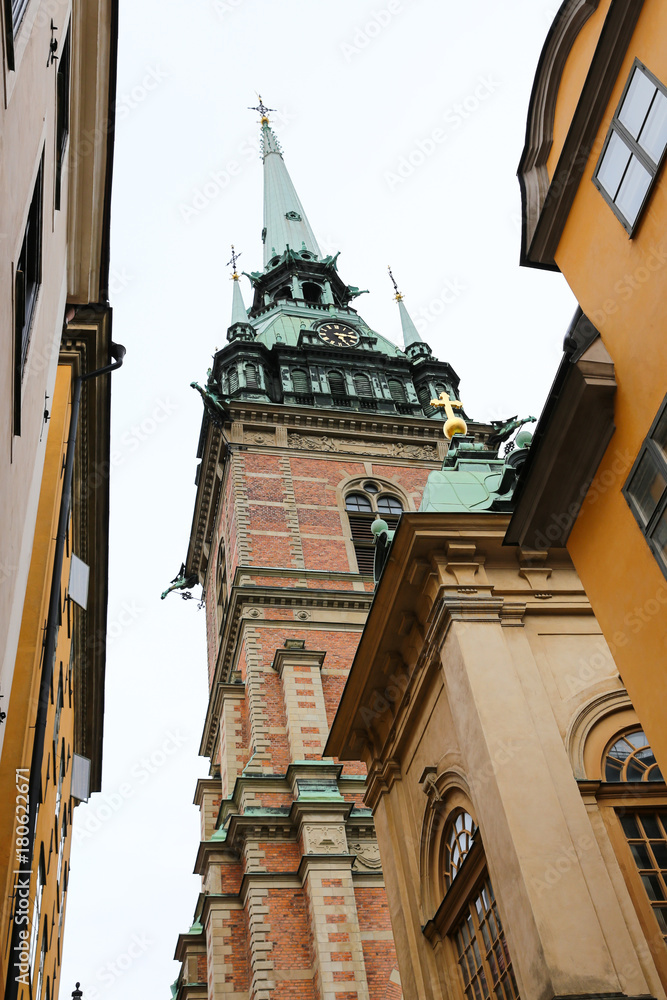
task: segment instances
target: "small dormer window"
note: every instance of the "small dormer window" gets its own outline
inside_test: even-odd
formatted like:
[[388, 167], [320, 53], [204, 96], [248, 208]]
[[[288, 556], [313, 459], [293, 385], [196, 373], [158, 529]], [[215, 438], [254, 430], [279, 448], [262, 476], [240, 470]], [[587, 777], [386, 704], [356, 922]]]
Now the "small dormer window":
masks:
[[289, 221], [301, 222], [302, 218], [300, 214], [295, 211], [289, 211], [285, 214], [285, 218]]

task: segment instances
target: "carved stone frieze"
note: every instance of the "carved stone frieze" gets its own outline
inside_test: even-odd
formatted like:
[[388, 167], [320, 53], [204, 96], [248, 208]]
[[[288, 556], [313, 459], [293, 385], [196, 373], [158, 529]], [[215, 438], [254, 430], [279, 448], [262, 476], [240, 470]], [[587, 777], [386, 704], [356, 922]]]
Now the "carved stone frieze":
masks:
[[306, 435], [294, 433], [288, 433], [288, 447], [314, 451], [352, 453], [363, 455], [380, 455], [386, 457], [418, 459], [433, 461], [438, 460], [437, 448], [433, 445], [419, 445], [401, 442], [387, 442], [340, 438], [323, 435]]

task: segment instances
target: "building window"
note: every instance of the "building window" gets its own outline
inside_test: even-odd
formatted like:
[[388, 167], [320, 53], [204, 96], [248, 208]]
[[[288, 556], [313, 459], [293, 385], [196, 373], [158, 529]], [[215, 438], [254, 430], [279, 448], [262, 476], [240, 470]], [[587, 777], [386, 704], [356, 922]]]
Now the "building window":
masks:
[[593, 175], [593, 180], [629, 234], [633, 234], [660, 167], [667, 144], [667, 90], [640, 61], [636, 59], [610, 127], [603, 150]]
[[40, 162], [29, 211], [22, 245], [15, 271], [15, 361], [14, 394], [14, 434], [21, 435], [21, 398], [22, 380], [27, 356], [33, 318], [41, 281], [42, 259], [42, 188], [43, 162]]
[[305, 282], [302, 287], [302, 293], [305, 301], [310, 304], [320, 304], [322, 297], [322, 289], [319, 284], [312, 282]]
[[46, 872], [44, 858], [43, 844], [40, 850], [40, 856], [36, 886], [32, 912], [29, 955], [30, 967], [34, 975], [39, 932], [43, 891], [46, 880]]
[[373, 398], [373, 392], [371, 382], [368, 376], [361, 373], [357, 373], [353, 377], [356, 392], [359, 397], [366, 398]]
[[660, 782], [664, 780], [652, 750], [643, 731], [639, 729], [625, 734], [616, 740], [606, 753], [604, 765], [604, 779], [608, 782]]
[[499, 1000], [514, 1000], [519, 994], [504, 933], [490, 880], [487, 875], [468, 901], [465, 916], [452, 935], [456, 948], [463, 989], [468, 1000], [489, 1000], [493, 997]]
[[666, 396], [650, 429], [623, 489], [624, 495], [651, 549], [663, 572], [667, 577], [667, 398]]
[[404, 384], [399, 380], [395, 378], [388, 378], [388, 385], [391, 397], [396, 402], [406, 402], [406, 393]]
[[222, 629], [224, 613], [227, 603], [227, 580], [225, 550], [224, 540], [222, 540], [219, 545], [216, 563], [216, 598], [218, 631]]
[[640, 878], [646, 892], [652, 910], [658, 923], [663, 940], [667, 943], [667, 809], [658, 811], [623, 811], [620, 821]]
[[44, 922], [40, 955], [39, 964], [36, 980], [33, 978], [32, 1000], [39, 1000], [41, 993], [46, 955], [48, 948], [48, 928], [47, 919], [45, 918]]
[[28, 6], [30, 0], [4, 0], [5, 8], [6, 40], [7, 62], [9, 70], [15, 70], [15, 64], [14, 41], [17, 35], [22, 22], [23, 17]]
[[292, 372], [292, 381], [295, 394], [306, 395], [309, 393], [310, 389], [309, 379], [306, 371], [299, 369], [294, 369]]
[[339, 371], [330, 371], [327, 373], [331, 394], [334, 396], [342, 396], [346, 395], [346, 389], [344, 377]]
[[239, 377], [238, 370], [236, 366], [232, 366], [227, 370], [227, 374], [230, 394], [238, 390], [239, 386]]
[[365, 481], [362, 489], [358, 485], [345, 498], [345, 506], [347, 513], [351, 536], [354, 546], [357, 562], [358, 572], [363, 575], [373, 575], [374, 560], [375, 556], [374, 537], [371, 530], [371, 526], [377, 514], [385, 520], [390, 528], [394, 528], [403, 510], [403, 505], [400, 499], [394, 495], [387, 494], [377, 495], [382, 488], [373, 481]]
[[68, 30], [60, 52], [56, 77], [57, 83], [57, 111], [55, 208], [59, 210], [61, 206], [61, 192], [62, 166], [67, 146], [69, 134], [70, 65], [70, 30]]
[[470, 814], [462, 810], [451, 819], [444, 843], [445, 855], [443, 868], [445, 887], [448, 888], [457, 874], [463, 861], [470, 851], [476, 829], [474, 822]]
[[259, 380], [257, 366], [251, 363], [247, 363], [244, 367], [245, 381], [246, 387], [251, 388], [259, 387]]

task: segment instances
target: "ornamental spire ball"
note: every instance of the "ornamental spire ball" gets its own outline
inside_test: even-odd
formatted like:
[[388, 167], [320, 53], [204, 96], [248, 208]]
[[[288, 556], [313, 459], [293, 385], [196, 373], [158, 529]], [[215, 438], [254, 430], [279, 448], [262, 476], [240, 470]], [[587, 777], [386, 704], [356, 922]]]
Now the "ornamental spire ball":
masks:
[[455, 434], [460, 434], [465, 435], [467, 432], [467, 425], [463, 418], [455, 415], [453, 407], [462, 408], [462, 403], [457, 400], [451, 400], [447, 392], [444, 391], [440, 393], [438, 399], [431, 399], [431, 406], [439, 408], [444, 408], [448, 418], [443, 429], [445, 437], [450, 441]]

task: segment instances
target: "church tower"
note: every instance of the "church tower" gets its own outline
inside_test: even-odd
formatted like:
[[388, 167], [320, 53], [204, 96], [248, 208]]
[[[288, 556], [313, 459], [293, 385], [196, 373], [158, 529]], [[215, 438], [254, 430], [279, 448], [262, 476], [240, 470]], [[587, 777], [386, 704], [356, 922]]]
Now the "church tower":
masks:
[[[194, 384], [205, 404], [198, 450], [197, 496], [186, 562], [171, 590], [202, 585], [205, 602], [210, 696], [199, 753], [210, 759], [210, 776], [198, 782], [195, 799], [201, 813], [201, 842], [195, 866], [203, 881], [190, 930], [179, 937], [175, 956], [183, 964], [172, 994], [179, 1000], [232, 997], [236, 1000], [325, 1000], [398, 1000], [402, 994], [372, 814], [364, 805], [365, 766], [323, 756], [325, 744], [374, 594], [372, 522], [378, 514], [392, 528], [403, 511], [417, 511], [429, 472], [441, 466], [446, 447], [441, 413], [429, 401], [443, 391], [458, 397], [458, 377], [448, 363], [437, 360], [418, 334], [397, 288], [396, 297], [405, 346], [402, 350], [367, 325], [354, 307], [361, 290], [345, 283], [338, 270], [338, 256], [323, 255], [289, 176], [278, 141], [260, 98], [264, 190], [263, 267], [246, 275], [252, 285], [252, 304], [246, 309], [233, 252], [233, 306], [226, 346], [217, 352], [205, 387]], [[492, 429], [469, 421], [469, 435], [483, 439]]]

